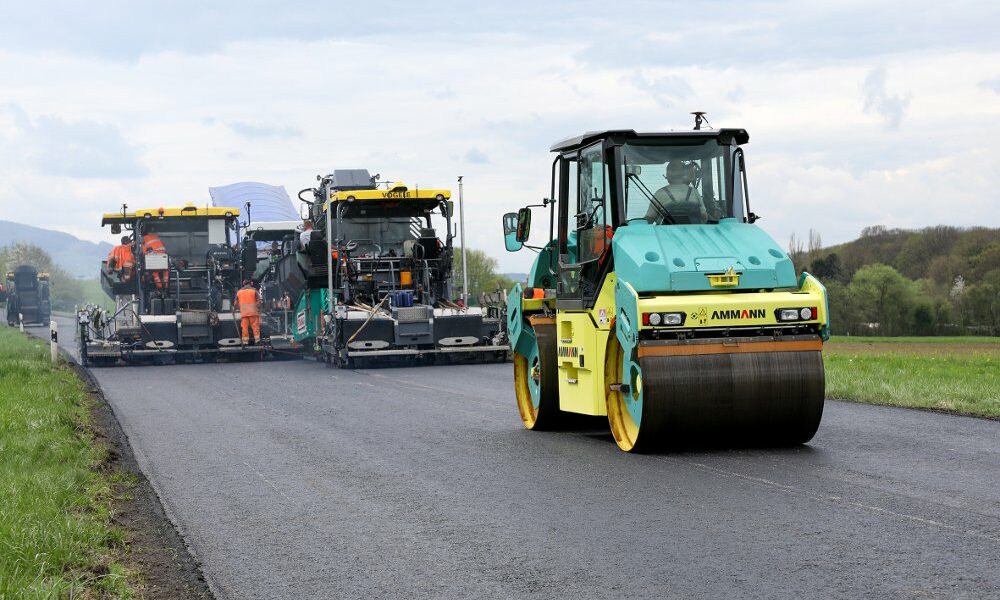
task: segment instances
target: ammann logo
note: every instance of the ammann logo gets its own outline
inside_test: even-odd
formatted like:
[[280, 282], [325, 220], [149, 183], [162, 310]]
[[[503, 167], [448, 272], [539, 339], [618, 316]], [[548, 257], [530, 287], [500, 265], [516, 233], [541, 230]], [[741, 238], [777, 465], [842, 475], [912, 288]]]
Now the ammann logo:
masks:
[[730, 310], [714, 310], [711, 319], [731, 320], [754, 319], [760, 319], [765, 318], [765, 309], [734, 309]]
[[566, 358], [574, 358], [578, 357], [579, 353], [578, 347], [560, 346], [557, 349], [557, 353], [559, 357]]

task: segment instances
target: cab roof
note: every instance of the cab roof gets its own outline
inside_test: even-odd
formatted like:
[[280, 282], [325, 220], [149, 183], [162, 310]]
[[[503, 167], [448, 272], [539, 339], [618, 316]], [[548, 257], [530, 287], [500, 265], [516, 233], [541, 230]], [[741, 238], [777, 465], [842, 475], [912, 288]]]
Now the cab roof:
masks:
[[386, 189], [341, 189], [330, 192], [329, 202], [378, 201], [436, 201], [447, 200], [451, 198], [451, 191], [446, 189], [410, 189], [400, 182], [396, 182]]
[[711, 129], [680, 131], [652, 132], [636, 132], [635, 130], [617, 129], [592, 131], [557, 142], [550, 147], [551, 152], [566, 152], [581, 148], [601, 139], [610, 138], [624, 142], [635, 139], [708, 138], [717, 138], [721, 143], [729, 145], [734, 139], [739, 146], [749, 141], [749, 135], [745, 129], [726, 128], [717, 130]]
[[238, 217], [240, 213], [239, 209], [234, 207], [199, 207], [189, 203], [182, 207], [170, 207], [144, 208], [124, 213], [104, 213], [102, 219], [102, 226], [116, 223], [121, 224], [130, 223], [139, 218], [182, 217]]

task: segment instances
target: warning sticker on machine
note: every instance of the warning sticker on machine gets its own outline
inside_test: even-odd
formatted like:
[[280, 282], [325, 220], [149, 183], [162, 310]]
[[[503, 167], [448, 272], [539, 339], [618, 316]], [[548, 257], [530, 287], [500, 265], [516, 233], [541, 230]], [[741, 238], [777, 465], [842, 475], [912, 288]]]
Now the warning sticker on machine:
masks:
[[297, 332], [301, 334], [306, 332], [306, 318], [304, 312], [300, 312], [297, 316], [296, 320], [297, 328]]
[[600, 308], [598, 312], [598, 322], [600, 326], [606, 325], [608, 321], [607, 316], [607, 308]]

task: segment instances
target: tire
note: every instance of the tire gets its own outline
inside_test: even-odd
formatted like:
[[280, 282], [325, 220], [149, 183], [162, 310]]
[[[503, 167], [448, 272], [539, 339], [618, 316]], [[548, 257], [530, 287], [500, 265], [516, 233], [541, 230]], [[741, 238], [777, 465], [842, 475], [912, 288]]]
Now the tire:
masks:
[[549, 430], [558, 428], [566, 423], [567, 415], [559, 409], [557, 362], [555, 338], [555, 322], [551, 324], [535, 325], [536, 342], [529, 351], [528, 357], [514, 352], [515, 392], [519, 414], [526, 429], [533, 430]]

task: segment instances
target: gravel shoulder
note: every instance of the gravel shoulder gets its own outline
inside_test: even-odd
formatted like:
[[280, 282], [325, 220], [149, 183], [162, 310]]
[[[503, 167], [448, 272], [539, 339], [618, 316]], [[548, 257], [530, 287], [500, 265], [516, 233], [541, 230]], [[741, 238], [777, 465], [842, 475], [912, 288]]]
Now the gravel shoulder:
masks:
[[[171, 520], [167, 517], [157, 494], [137, 463], [129, 441], [120, 426], [98, 383], [89, 370], [80, 367], [76, 362], [75, 352], [67, 352], [65, 347], [63, 353], [79, 377], [86, 383], [92, 399], [93, 432], [98, 442], [108, 449], [106, 458], [99, 468], [120, 475], [113, 501], [113, 524], [127, 531], [128, 546], [124, 558], [127, 567], [139, 573], [142, 596], [148, 600], [209, 599], [213, 597], [202, 574], [200, 565], [194, 558]], [[26, 328], [28, 333], [44, 339], [48, 338], [48, 328]], [[73, 331], [66, 325], [60, 324], [63, 331]]]

